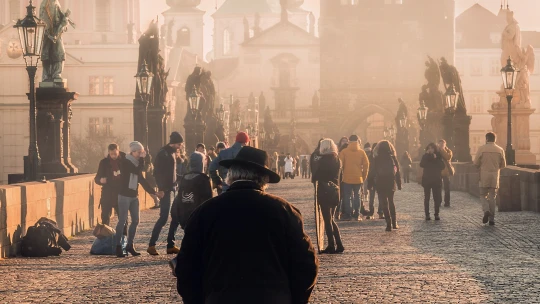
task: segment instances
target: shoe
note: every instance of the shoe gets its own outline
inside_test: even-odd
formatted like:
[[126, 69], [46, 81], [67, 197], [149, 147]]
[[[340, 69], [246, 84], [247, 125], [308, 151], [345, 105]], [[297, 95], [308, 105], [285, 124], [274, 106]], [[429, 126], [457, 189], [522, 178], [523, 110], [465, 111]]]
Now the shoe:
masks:
[[181, 251], [180, 250], [177, 246], [173, 246], [175, 247], [167, 248], [167, 254], [177, 254]]
[[128, 244], [126, 248], [126, 251], [132, 255], [133, 256], [139, 256], [142, 254], [138, 252], [135, 249], [133, 244]]
[[397, 230], [399, 229], [399, 225], [398, 227], [397, 223], [393, 223], [395, 224], [392, 224], [392, 229]]
[[496, 225], [495, 224], [495, 222], [493, 221], [489, 221], [489, 225], [492, 226]]
[[484, 214], [483, 221], [482, 219], [483, 224], [484, 224], [488, 223], [490, 214], [489, 210], [488, 212], [487, 210]]
[[156, 249], [155, 246], [149, 246], [147, 250], [147, 254], [148, 253], [153, 256], [155, 256], [159, 255], [159, 254]]
[[352, 218], [356, 220], [358, 220], [359, 216], [358, 212], [354, 211], [356, 212], [353, 212]]
[[336, 250], [334, 246], [328, 246], [328, 247], [320, 252], [320, 254], [332, 254], [336, 253]]
[[349, 221], [351, 220], [351, 216], [347, 214], [342, 214], [340, 218], [341, 221]]
[[440, 219], [440, 218], [437, 214], [435, 217], [436, 222], [437, 221], [441, 220]]
[[379, 219], [385, 219], [385, 218], [383, 214], [379, 214]]
[[126, 257], [127, 255], [125, 254], [123, 249], [122, 246], [116, 246], [116, 256], [119, 257]]
[[368, 215], [367, 217], [366, 215], [366, 220], [368, 220], [372, 219], [372, 217]]
[[426, 215], [425, 219], [426, 221], [430, 221], [431, 219], [432, 218], [428, 215]]
[[392, 227], [391, 226], [387, 226], [386, 229], [387, 233], [388, 232], [392, 231]]
[[343, 253], [345, 249], [342, 245], [338, 245], [335, 251], [335, 253]]
[[177, 263], [176, 258], [169, 260], [169, 265], [172, 270], [172, 274], [175, 278], [176, 277], [176, 273], [175, 270]]
[[448, 203], [446, 203], [445, 202], [444, 207], [450, 207], [450, 204]]

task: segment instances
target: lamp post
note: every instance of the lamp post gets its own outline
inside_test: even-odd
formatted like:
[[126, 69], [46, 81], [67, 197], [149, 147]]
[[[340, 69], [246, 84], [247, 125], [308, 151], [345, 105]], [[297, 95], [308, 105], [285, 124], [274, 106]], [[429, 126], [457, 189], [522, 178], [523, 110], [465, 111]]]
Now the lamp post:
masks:
[[447, 145], [450, 149], [455, 150], [454, 143], [454, 119], [458, 100], [459, 96], [459, 92], [456, 92], [454, 84], [450, 84], [447, 88], [445, 94], [445, 101], [444, 106], [445, 110], [445, 114], [443, 122], [444, 126], [444, 135]]
[[30, 136], [28, 155], [25, 159], [24, 166], [25, 171], [24, 176], [26, 181], [34, 181], [38, 179], [38, 174], [40, 162], [39, 150], [37, 143], [37, 128], [35, 88], [35, 76], [37, 71], [37, 67], [41, 54], [43, 41], [43, 37], [46, 24], [35, 16], [35, 8], [32, 4], [32, 0], [30, 0], [27, 10], [27, 14], [23, 19], [19, 19], [14, 26], [18, 31], [24, 59], [30, 82], [29, 95], [30, 106], [29, 113], [30, 128], [29, 132]]
[[508, 107], [507, 130], [507, 138], [506, 155], [507, 165], [515, 165], [515, 152], [513, 148], [512, 141], [512, 101], [517, 77], [519, 72], [513, 64], [511, 57], [509, 57], [507, 61], [507, 65], [501, 69], [501, 73], [503, 81], [503, 85], [505, 90], [507, 101]]
[[426, 107], [424, 101], [421, 101], [420, 106], [417, 111], [417, 117], [420, 128], [418, 145], [419, 149], [418, 148], [419, 153], [418, 156], [420, 156], [423, 154], [422, 151], [423, 147], [421, 147], [427, 143], [425, 143], [426, 139], [426, 135], [425, 133], [427, 132], [426, 127], [427, 120], [428, 114], [428, 107]]
[[149, 72], [146, 60], [144, 60], [140, 67], [139, 72], [135, 75], [137, 88], [140, 94], [143, 105], [143, 111], [144, 109], [143, 118], [144, 133], [143, 137], [144, 141], [143, 144], [148, 151], [148, 106], [149, 102], [148, 98], [151, 91], [152, 86], [153, 82], [153, 73]]
[[261, 148], [262, 149], [264, 150], [266, 142], [266, 134], [264, 130], [264, 128], [261, 128], [260, 132], [259, 132]]
[[237, 131], [238, 132], [239, 132], [241, 124], [241, 120], [238, 113], [237, 115], [236, 113], [236, 117], [233, 121], [234, 126]]

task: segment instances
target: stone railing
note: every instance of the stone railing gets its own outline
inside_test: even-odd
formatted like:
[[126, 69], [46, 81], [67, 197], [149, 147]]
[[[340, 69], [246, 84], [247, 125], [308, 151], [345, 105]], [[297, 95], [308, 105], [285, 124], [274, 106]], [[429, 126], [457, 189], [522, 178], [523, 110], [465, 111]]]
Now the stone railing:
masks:
[[[499, 211], [529, 211], [540, 212], [540, 171], [536, 169], [523, 168], [514, 166], [509, 166], [501, 171], [499, 195], [498, 196], [498, 207]], [[470, 163], [453, 163], [457, 173], [451, 179], [451, 189], [455, 191], [467, 192], [479, 198], [479, 180], [480, 176], [479, 171], [475, 166]], [[421, 182], [422, 170], [419, 166], [419, 163], [414, 163], [411, 178], [415, 180], [419, 183]]]
[[[318, 117], [318, 111], [316, 111], [312, 109], [296, 109], [294, 112], [294, 116], [296, 119], [309, 118], [313, 118]], [[285, 111], [272, 110], [271, 113], [273, 119], [276, 120], [281, 120], [286, 119], [290, 121], [293, 117], [293, 112], [289, 110]]]
[[[66, 236], [73, 236], [82, 231], [93, 228], [100, 220], [101, 210], [98, 209], [102, 188], [94, 183], [94, 175], [88, 174], [51, 180], [46, 182], [34, 182], [0, 186], [0, 258], [14, 256], [19, 253], [21, 239], [25, 234], [29, 226], [33, 225], [42, 217], [46, 217], [55, 221]], [[154, 206], [154, 200], [150, 197], [139, 186], [140, 209], [146, 209]]]

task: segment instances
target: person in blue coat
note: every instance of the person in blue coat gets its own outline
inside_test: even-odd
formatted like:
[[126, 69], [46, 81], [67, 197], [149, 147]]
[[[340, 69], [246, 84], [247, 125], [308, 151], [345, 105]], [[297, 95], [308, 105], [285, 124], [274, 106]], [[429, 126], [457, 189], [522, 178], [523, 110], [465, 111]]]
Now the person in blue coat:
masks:
[[227, 175], [228, 169], [220, 165], [219, 163], [224, 160], [234, 159], [240, 150], [249, 143], [250, 140], [248, 134], [244, 132], [239, 132], [236, 137], [235, 143], [229, 148], [220, 151], [217, 157], [213, 159], [209, 167], [209, 172], [213, 182], [216, 186], [218, 190], [218, 194], [225, 192], [230, 187], [224, 181]]

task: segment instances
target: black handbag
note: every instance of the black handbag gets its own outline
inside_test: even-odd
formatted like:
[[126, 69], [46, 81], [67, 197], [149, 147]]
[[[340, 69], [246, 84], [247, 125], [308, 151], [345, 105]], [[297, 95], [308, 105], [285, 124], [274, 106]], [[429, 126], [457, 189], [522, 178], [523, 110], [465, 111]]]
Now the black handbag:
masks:
[[326, 182], [322, 182], [318, 183], [319, 187], [318, 192], [317, 191], [318, 196], [319, 204], [324, 205], [328, 205], [334, 207], [338, 206], [340, 202], [340, 193], [339, 186], [331, 181]]

